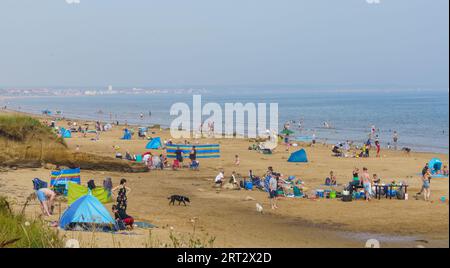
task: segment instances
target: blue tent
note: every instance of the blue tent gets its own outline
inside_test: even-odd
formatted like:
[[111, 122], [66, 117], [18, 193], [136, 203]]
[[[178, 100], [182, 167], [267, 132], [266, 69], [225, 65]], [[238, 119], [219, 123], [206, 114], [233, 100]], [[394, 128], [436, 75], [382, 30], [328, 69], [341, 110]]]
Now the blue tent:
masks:
[[122, 138], [124, 140], [131, 140], [131, 132], [127, 129], [125, 129], [124, 132], [124, 134]]
[[428, 165], [430, 169], [432, 174], [434, 174], [439, 171], [441, 170], [442, 166], [442, 162], [441, 160], [437, 158], [434, 158], [429, 161]]
[[62, 131], [62, 134], [61, 134], [63, 138], [71, 138], [71, 131], [67, 129], [65, 129], [63, 133]]
[[306, 153], [304, 149], [302, 149], [300, 150], [295, 152], [291, 154], [291, 155], [288, 160], [288, 162], [308, 162]]
[[150, 140], [146, 146], [146, 149], [158, 149], [163, 147], [161, 141], [160, 137], [155, 137], [157, 138], [153, 138], [151, 141]]
[[90, 194], [82, 196], [78, 199], [68, 207], [61, 217], [59, 226], [64, 229], [69, 229], [72, 227], [71, 224], [81, 223], [90, 224], [94, 224], [102, 226], [110, 226], [112, 230], [116, 229], [116, 222], [111, 216], [106, 209], [99, 200]]

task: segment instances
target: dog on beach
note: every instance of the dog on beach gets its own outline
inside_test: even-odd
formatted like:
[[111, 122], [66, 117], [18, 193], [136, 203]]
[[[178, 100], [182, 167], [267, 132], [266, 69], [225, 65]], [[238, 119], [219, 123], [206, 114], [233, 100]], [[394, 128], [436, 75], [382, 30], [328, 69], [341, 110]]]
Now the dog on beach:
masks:
[[411, 152], [411, 148], [407, 147], [403, 147], [401, 150], [407, 154], [405, 155], [408, 155], [409, 156]]
[[261, 204], [257, 203], [256, 204], [256, 211], [259, 213], [263, 214], [263, 208]]
[[186, 207], [186, 202], [190, 203], [190, 199], [188, 197], [179, 195], [173, 195], [167, 198], [170, 200], [169, 205], [174, 205], [175, 201], [178, 201], [178, 204], [179, 206], [182, 202]]

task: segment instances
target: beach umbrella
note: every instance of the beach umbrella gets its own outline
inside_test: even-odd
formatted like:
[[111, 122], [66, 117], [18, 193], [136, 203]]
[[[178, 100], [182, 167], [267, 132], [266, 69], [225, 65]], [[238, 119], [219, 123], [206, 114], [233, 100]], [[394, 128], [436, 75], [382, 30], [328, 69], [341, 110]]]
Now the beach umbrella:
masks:
[[281, 134], [288, 135], [292, 134], [295, 132], [288, 129], [283, 129], [285, 130], [281, 131]]

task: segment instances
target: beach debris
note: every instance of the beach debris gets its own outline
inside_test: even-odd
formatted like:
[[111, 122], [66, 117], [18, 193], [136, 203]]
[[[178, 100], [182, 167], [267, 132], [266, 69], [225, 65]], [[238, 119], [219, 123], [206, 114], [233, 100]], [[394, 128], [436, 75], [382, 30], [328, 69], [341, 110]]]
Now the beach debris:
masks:
[[80, 248], [80, 245], [78, 240], [76, 239], [71, 239], [67, 240], [65, 244], [65, 248]]
[[380, 248], [380, 242], [376, 239], [370, 239], [366, 241], [365, 248]]
[[263, 206], [261, 204], [257, 203], [256, 204], [256, 211], [259, 213], [263, 214]]
[[255, 199], [254, 198], [250, 196], [246, 196], [244, 199], [244, 201], [255, 201]]

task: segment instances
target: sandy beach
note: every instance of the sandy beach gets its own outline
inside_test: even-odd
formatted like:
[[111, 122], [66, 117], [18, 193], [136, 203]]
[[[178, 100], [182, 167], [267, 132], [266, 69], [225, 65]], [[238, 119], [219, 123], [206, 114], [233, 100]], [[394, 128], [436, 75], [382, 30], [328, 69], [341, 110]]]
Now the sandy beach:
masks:
[[[128, 213], [137, 220], [146, 221], [158, 226], [150, 231], [137, 228], [129, 232], [112, 235], [108, 233], [62, 232], [65, 238], [78, 238], [84, 247], [142, 247], [171, 245], [170, 232], [180, 237], [189, 237], [193, 233], [204, 241], [214, 240], [213, 247], [364, 247], [366, 240], [373, 238], [378, 239], [383, 247], [414, 247], [421, 245], [428, 247], [449, 247], [449, 215], [448, 202], [440, 202], [441, 197], [448, 199], [449, 184], [447, 179], [433, 179], [431, 185], [431, 202], [424, 202], [422, 195], [416, 199], [414, 195], [421, 188], [420, 170], [434, 156], [448, 164], [448, 155], [412, 152], [409, 156], [403, 152], [383, 149], [380, 158], [339, 158], [331, 156], [331, 145], [317, 144], [313, 147], [305, 143], [286, 151], [281, 144], [272, 155], [265, 155], [247, 148], [254, 143], [244, 139], [212, 139], [203, 138], [188, 140], [193, 144], [220, 143], [221, 157], [217, 159], [200, 159], [200, 171], [185, 169], [175, 170], [154, 170], [144, 173], [125, 173], [81, 170], [82, 185], [92, 178], [99, 186], [106, 177], [111, 177], [115, 186], [121, 178], [126, 178], [132, 191], [128, 198]], [[213, 180], [221, 168], [225, 170], [226, 179], [235, 171], [246, 177], [250, 168], [257, 175], [262, 176], [269, 165], [285, 176], [293, 175], [302, 179], [309, 190], [324, 189], [323, 182], [331, 170], [335, 172], [339, 185], [350, 182], [353, 169], [367, 167], [370, 174], [377, 173], [386, 184], [392, 181], [404, 181], [408, 183], [409, 200], [384, 199], [367, 202], [360, 200], [347, 203], [337, 199], [299, 199], [283, 197], [278, 199], [278, 210], [271, 210], [267, 193], [257, 190], [230, 190], [213, 188]], [[115, 154], [112, 146], [119, 146], [123, 155], [127, 151], [136, 154], [145, 153], [147, 141], [133, 136], [133, 140], [120, 140], [124, 126], [114, 126], [112, 130], [101, 134], [99, 141], [92, 141], [93, 136], [84, 137], [76, 132], [66, 142], [72, 151], [78, 146], [80, 151], [111, 157]], [[33, 191], [31, 180], [36, 177], [49, 181], [50, 170], [43, 168], [32, 169], [4, 170], [0, 173], [0, 194], [14, 200], [15, 206], [18, 210]], [[287, 163], [290, 153], [301, 148], [305, 149], [309, 159], [308, 163]], [[169, 206], [167, 197], [174, 194], [186, 195], [192, 200], [188, 206]], [[36, 218], [41, 213], [36, 200], [26, 210], [26, 214]], [[154, 129], [152, 137], [170, 138], [170, 131]], [[256, 202], [264, 206], [264, 214], [257, 213], [255, 207]], [[233, 159], [237, 153], [240, 158], [240, 165], [236, 166]], [[59, 219], [57, 214], [44, 220], [50, 221]], [[67, 121], [58, 121], [58, 126], [67, 126]], [[62, 212], [68, 206], [62, 202]], [[105, 205], [109, 211], [113, 203]], [[151, 150], [158, 154], [162, 150]], [[86, 122], [78, 121], [80, 125]]]

